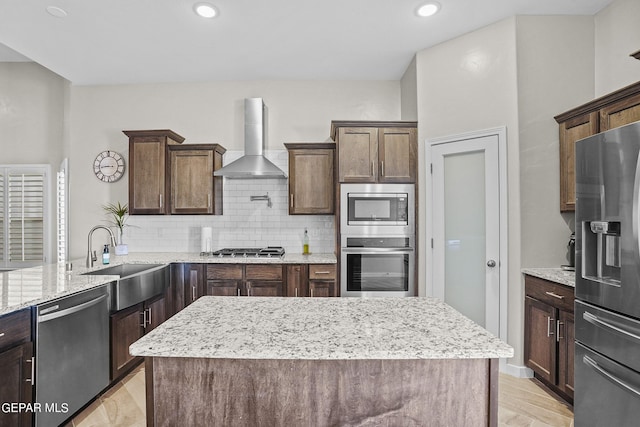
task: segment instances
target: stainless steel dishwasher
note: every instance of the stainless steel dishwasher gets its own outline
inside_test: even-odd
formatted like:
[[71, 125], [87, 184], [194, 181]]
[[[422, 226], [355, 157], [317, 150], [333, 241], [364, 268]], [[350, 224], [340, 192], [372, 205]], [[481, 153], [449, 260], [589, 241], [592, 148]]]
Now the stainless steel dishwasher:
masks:
[[41, 405], [41, 410], [35, 413], [35, 426], [58, 426], [103, 390], [109, 383], [109, 285], [105, 285], [65, 297], [37, 306], [36, 336], [36, 402]]

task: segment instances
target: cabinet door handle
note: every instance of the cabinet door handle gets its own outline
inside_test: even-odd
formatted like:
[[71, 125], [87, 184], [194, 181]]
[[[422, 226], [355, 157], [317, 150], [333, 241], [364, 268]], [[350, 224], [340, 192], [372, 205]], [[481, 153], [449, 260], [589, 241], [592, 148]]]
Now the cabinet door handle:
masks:
[[34, 365], [35, 365], [34, 361], [34, 357], [32, 357], [24, 362], [32, 364], [31, 365], [31, 373], [30, 378], [25, 379], [26, 382], [30, 382], [33, 387], [34, 383], [34, 373], [35, 369]]
[[290, 194], [290, 207], [293, 208], [294, 208], [294, 194]]
[[564, 339], [564, 336], [561, 336], [560, 333], [564, 328], [564, 322], [562, 322], [558, 320], [556, 323], [556, 339], [558, 343], [561, 339]]
[[371, 175], [374, 176], [375, 176], [375, 166], [373, 160], [371, 163]]
[[330, 274], [330, 271], [316, 271], [315, 274]]
[[143, 318], [143, 322], [140, 326], [145, 329], [146, 329], [147, 323], [146, 314], [146, 310], [144, 310], [144, 311], [139, 314], [141, 314]]
[[251, 283], [249, 282], [246, 283], [247, 292], [247, 296], [251, 296]]
[[384, 167], [384, 161], [381, 161], [381, 176], [385, 176]]
[[546, 317], [548, 317], [547, 328], [547, 337], [549, 337], [554, 334], [554, 333], [551, 328], [551, 323], [555, 321], [556, 320], [549, 316]]
[[298, 289], [296, 286], [295, 291], [295, 297], [298, 297]]
[[159, 207], [162, 208], [163, 206], [163, 195], [161, 194], [159, 194]]
[[240, 288], [238, 286], [237, 292], [237, 296], [241, 296]]
[[310, 288], [310, 297], [314, 298], [312, 297], [314, 297], [313, 292], [314, 289], [312, 288]]
[[211, 194], [207, 194], [207, 207], [208, 209], [211, 208]]
[[150, 307], [146, 310], [148, 310], [148, 325], [152, 326], [152, 308]]
[[196, 299], [196, 286], [194, 285], [192, 285], [192, 301], [195, 301]]
[[564, 299], [564, 296], [556, 294], [557, 293], [547, 291], [545, 294], [550, 296], [561, 300]]

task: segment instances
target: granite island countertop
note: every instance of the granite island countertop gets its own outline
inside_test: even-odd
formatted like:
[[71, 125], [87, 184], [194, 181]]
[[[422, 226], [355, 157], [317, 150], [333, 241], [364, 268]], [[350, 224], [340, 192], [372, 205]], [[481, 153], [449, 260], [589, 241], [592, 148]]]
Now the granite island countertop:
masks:
[[571, 271], [560, 268], [523, 268], [521, 273], [528, 275], [551, 281], [557, 283], [571, 287], [575, 287], [575, 271]]
[[130, 354], [137, 356], [192, 358], [343, 360], [348, 359], [465, 359], [513, 357], [513, 348], [438, 299], [421, 297], [399, 298], [292, 298], [270, 297], [222, 297], [204, 296], [191, 304], [130, 346]]
[[125, 263], [142, 264], [201, 263], [219, 263], [245, 264], [249, 263], [272, 264], [336, 264], [336, 254], [324, 253], [306, 255], [298, 254], [286, 254], [281, 258], [245, 258], [241, 257], [233, 258], [222, 258], [207, 256], [202, 256], [198, 253], [164, 252], [145, 252], [119, 256], [113, 256], [109, 265], [103, 265], [97, 262], [92, 268], [86, 268], [84, 259], [72, 260], [73, 268], [71, 272], [67, 272], [63, 264], [48, 264], [41, 266], [10, 271], [0, 272], [0, 316], [12, 312], [106, 284], [119, 278], [119, 276], [83, 275], [83, 273]]

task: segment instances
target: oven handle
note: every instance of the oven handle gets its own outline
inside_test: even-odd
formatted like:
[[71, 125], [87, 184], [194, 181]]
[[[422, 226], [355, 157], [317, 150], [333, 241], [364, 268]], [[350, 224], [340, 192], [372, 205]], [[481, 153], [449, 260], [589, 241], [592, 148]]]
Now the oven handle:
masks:
[[414, 248], [365, 248], [347, 247], [343, 247], [341, 252], [346, 253], [373, 254], [377, 253], [394, 254], [405, 254], [414, 252]]

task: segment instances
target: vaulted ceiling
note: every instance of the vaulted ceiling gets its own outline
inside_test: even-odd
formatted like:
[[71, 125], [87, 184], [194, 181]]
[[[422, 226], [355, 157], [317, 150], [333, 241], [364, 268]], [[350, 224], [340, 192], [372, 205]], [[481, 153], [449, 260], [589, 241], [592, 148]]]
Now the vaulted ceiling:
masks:
[[219, 15], [211, 20], [194, 14], [194, 4], [201, 0], [1, 0], [0, 6], [0, 48], [0, 61], [33, 60], [77, 85], [234, 80], [397, 80], [401, 77], [416, 52], [513, 15], [593, 15], [609, 4], [612, 0], [438, 0], [442, 10], [432, 17], [423, 18], [416, 16], [415, 10], [428, 0], [203, 0], [215, 6]]

